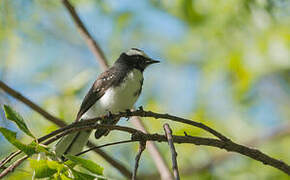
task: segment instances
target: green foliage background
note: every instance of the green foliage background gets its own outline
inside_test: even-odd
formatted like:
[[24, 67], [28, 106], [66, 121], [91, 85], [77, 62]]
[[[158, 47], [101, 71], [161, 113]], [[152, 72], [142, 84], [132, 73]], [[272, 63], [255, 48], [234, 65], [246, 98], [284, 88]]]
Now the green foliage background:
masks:
[[[136, 105], [143, 105], [145, 109], [169, 113], [201, 121], [241, 143], [249, 142], [254, 138], [258, 138], [252, 145], [272, 156], [290, 163], [289, 116], [290, 118], [290, 0], [284, 0], [170, 0], [133, 1], [127, 0], [120, 1], [114, 0], [72, 0], [85, 24], [103, 49], [111, 65], [121, 52], [133, 47], [141, 48], [153, 58], [161, 59], [162, 63], [145, 71], [145, 81], [142, 96]], [[101, 70], [92, 54], [77, 31], [67, 12], [59, 0], [40, 1], [36, 0], [0, 0], [0, 78], [48, 111], [68, 122], [72, 122], [82, 100], [90, 85]], [[211, 162], [217, 156], [225, 153], [218, 149], [188, 145], [177, 145], [178, 159], [182, 179], [287, 179], [286, 174], [245, 157], [234, 154], [229, 158], [202, 171], [193, 170]], [[0, 104], [9, 104], [23, 115], [27, 125], [34, 136], [38, 137], [58, 128], [0, 90]], [[137, 144], [132, 144], [105, 148], [107, 152], [124, 163], [128, 168], [133, 169], [134, 157], [137, 152]], [[142, 157], [139, 172], [140, 176], [154, 178], [157, 172], [149, 153], [145, 151]], [[101, 158], [90, 152], [85, 157], [93, 160], [104, 168], [105, 176], [117, 179], [124, 178], [117, 171]], [[190, 135], [208, 136], [203, 131], [186, 126], [171, 123], [174, 134], [181, 134], [185, 131]], [[27, 162], [6, 179], [31, 179], [31, 167]], [[109, 136], [97, 141], [98, 144], [129, 138], [125, 133], [112, 132]], [[144, 121], [149, 131], [163, 133], [162, 122], [152, 121], [147, 117]], [[16, 149], [0, 136], [0, 156], [3, 157]], [[7, 121], [1, 108], [0, 126], [17, 131], [16, 125]], [[157, 144], [170, 168], [170, 153], [167, 144]], [[21, 142], [27, 143], [32, 140], [19, 131]], [[133, 126], [128, 122], [123, 120], [119, 124]], [[281, 137], [277, 132], [289, 130]]]

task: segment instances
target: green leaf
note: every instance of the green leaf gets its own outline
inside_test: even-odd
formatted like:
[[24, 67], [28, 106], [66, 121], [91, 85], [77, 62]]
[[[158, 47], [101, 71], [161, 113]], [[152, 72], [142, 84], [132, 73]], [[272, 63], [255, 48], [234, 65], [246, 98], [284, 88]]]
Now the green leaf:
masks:
[[46, 162], [49, 168], [54, 169], [55, 169], [59, 172], [61, 172], [67, 170], [68, 168], [63, 165], [65, 164], [62, 164], [56, 161], [46, 160]]
[[61, 174], [60, 177], [61, 180], [72, 180], [74, 179], [70, 178], [63, 174]]
[[49, 148], [44, 146], [44, 145], [39, 144], [34, 141], [30, 143], [29, 146], [34, 147], [35, 151], [39, 153], [39, 152], [43, 152], [47, 155], [54, 156], [54, 154], [53, 153], [49, 151]]
[[65, 157], [73, 162], [77, 163], [77, 164], [91, 172], [98, 175], [103, 175], [103, 168], [97, 164], [90, 160], [85, 159], [80, 157], [70, 155], [66, 155]]
[[36, 151], [35, 146], [30, 144], [31, 145], [27, 145], [22, 143], [18, 140], [16, 138], [16, 132], [14, 132], [2, 127], [0, 127], [0, 131], [7, 140], [16, 147], [20, 150], [24, 152], [24, 153], [28, 155], [32, 155], [32, 154], [36, 153]]
[[35, 172], [34, 177], [37, 178], [43, 178], [50, 177], [57, 172], [58, 172], [57, 168], [52, 167], [48, 165], [48, 160], [41, 160], [29, 159], [31, 168], [34, 169], [34, 174]]
[[35, 138], [28, 128], [24, 121], [24, 120], [20, 115], [20, 114], [13, 110], [10, 106], [6, 105], [4, 105], [4, 109], [7, 120], [8, 119], [16, 123], [17, 125], [20, 129], [21, 130], [28, 135], [33, 138]]
[[92, 180], [96, 179], [96, 177], [91, 175], [80, 172], [73, 169], [71, 169], [72, 172], [74, 176], [74, 179], [81, 180]]

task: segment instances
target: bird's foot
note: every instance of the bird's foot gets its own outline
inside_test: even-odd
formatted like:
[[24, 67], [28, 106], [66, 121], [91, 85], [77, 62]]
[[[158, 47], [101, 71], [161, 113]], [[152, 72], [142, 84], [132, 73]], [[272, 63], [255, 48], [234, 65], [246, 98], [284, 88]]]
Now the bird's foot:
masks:
[[113, 115], [111, 111], [107, 111], [107, 113], [105, 117], [109, 119], [113, 119], [112, 118]]
[[138, 109], [140, 111], [144, 111], [143, 106], [139, 106]]
[[126, 116], [125, 117], [127, 122], [131, 117], [131, 110], [130, 109], [126, 109], [125, 113], [126, 111]]

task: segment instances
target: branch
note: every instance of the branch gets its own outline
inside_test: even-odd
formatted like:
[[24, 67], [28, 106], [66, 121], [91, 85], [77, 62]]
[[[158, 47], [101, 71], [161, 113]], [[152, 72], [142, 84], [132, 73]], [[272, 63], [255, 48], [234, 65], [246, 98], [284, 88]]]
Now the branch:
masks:
[[[48, 145], [54, 142], [60, 138], [68, 134], [79, 131], [87, 130], [91, 130], [97, 128], [105, 128], [111, 130], [117, 130], [124, 131], [130, 133], [138, 133], [139, 131], [128, 127], [116, 126], [116, 127], [108, 125], [100, 125], [96, 124], [95, 126], [89, 125], [91, 126], [82, 126], [78, 127], [78, 123], [74, 123], [74, 126], [69, 125], [63, 128], [61, 128], [40, 138], [38, 138], [37, 142], [41, 142], [46, 140], [52, 136], [53, 135], [54, 135], [52, 138], [42, 144], [47, 145]], [[3, 170], [0, 174], [0, 178], [4, 177], [5, 176], [10, 172], [11, 172], [17, 167], [26, 159], [30, 156], [26, 155], [25, 156], [21, 158], [16, 161], [11, 165]], [[11, 156], [15, 153], [12, 153], [12, 154], [8, 156]], [[134, 141], [133, 139], [132, 142]], [[19, 151], [15, 152], [16, 153]]]
[[19, 159], [12, 164], [7, 168], [0, 173], [0, 179], [7, 175], [7, 174], [11, 172], [17, 167], [25, 160], [29, 157], [26, 155], [25, 156]]
[[[22, 102], [29, 107], [38, 113], [49, 121], [59, 126], [60, 127], [65, 127], [67, 124], [62, 120], [52, 115], [30, 100], [18, 92], [7, 85], [2, 81], [0, 79], [0, 88], [13, 97], [18, 100]], [[119, 172], [125, 176], [125, 177], [130, 178], [132, 175], [130, 171], [121, 163], [119, 162], [103, 151], [98, 149], [95, 149], [94, 152], [98, 154], [102, 157], [110, 164], [114, 167], [119, 170]], [[90, 141], [88, 141], [87, 145], [88, 147], [92, 147], [96, 145]], [[15, 156], [10, 159], [10, 160], [15, 157]], [[4, 162], [3, 160], [0, 162]]]
[[168, 145], [169, 145], [172, 156], [172, 167], [175, 179], [178, 180], [180, 180], [179, 172], [178, 170], [177, 157], [177, 153], [174, 146], [172, 135], [172, 131], [168, 124], [167, 123], [163, 125], [164, 129], [165, 132], [166, 136], [166, 137], [168, 141]]
[[[231, 141], [223, 141], [218, 139], [206, 138], [190, 136], [186, 135], [187, 136], [172, 136], [172, 140], [176, 143], [186, 143], [198, 145], [202, 145], [215, 147], [238, 153], [244, 155], [261, 162], [264, 164], [269, 165], [282, 171], [289, 175], [290, 175], [290, 166], [282, 161], [273, 158], [267, 155], [256, 149], [251, 148], [235, 143]], [[50, 134], [57, 134], [43, 144], [48, 144], [55, 141], [61, 137], [73, 132], [87, 130], [91, 130], [97, 128], [112, 130], [117, 130], [126, 132], [131, 134], [131, 141], [139, 141], [144, 142], [149, 141], [168, 142], [167, 137], [163, 135], [155, 134], [146, 134], [138, 130], [128, 127], [112, 125], [106, 125], [98, 124], [95, 122], [89, 122], [92, 124], [88, 124], [88, 123], [84, 121], [82, 122], [77, 122], [72, 125], [69, 129], [63, 128], [63, 131], [61, 132], [56, 129], [57, 133], [53, 132]], [[13, 168], [9, 167], [3, 171], [7, 174], [12, 170], [8, 169], [13, 169], [21, 163], [17, 163], [17, 165], [14, 165]], [[47, 139], [49, 138], [50, 136], [46, 134]], [[117, 115], [111, 115], [112, 118]], [[43, 142], [46, 138], [42, 138]]]
[[15, 157], [21, 153], [21, 151], [19, 150], [14, 152], [13, 152], [2, 160], [1, 160], [0, 164], [0, 168], [4, 167], [5, 164], [9, 162]]
[[[288, 136], [290, 135], [290, 123], [280, 125], [273, 130], [272, 131], [268, 131], [247, 141], [242, 143], [249, 147], [256, 147], [260, 144]], [[191, 166], [184, 169], [182, 169], [181, 174], [186, 175], [190, 175], [201, 172], [218, 165], [219, 164], [229, 159], [235, 155], [231, 153], [222, 152], [217, 154], [212, 157], [208, 161], [203, 164], [199, 164], [198, 166]], [[146, 175], [142, 175], [141, 179], [157, 179], [159, 176], [158, 172], [153, 174]]]
[[[117, 169], [124, 177], [129, 178], [133, 175], [131, 173], [122, 163], [115, 159], [104, 151], [100, 149], [94, 149], [93, 151], [100, 155], [103, 158], [113, 167]], [[97, 146], [90, 141], [88, 141], [87, 145], [90, 149], [91, 148], [95, 146]]]
[[[236, 152], [240, 154], [244, 155], [261, 162], [264, 164], [277, 168], [290, 175], [290, 166], [282, 161], [273, 158], [267, 155], [256, 149], [247, 147], [230, 141], [224, 141], [216, 139], [208, 138], [195, 137], [186, 135], [187, 136], [173, 136], [173, 141], [176, 143], [189, 143], [197, 145], [203, 145], [215, 147], [229, 151]], [[63, 135], [76, 131], [93, 129], [96, 128], [102, 128], [110, 130], [117, 130], [126, 132], [132, 134], [132, 140], [143, 141], [159, 141], [157, 142], [163, 141], [167, 142], [167, 138], [164, 136], [156, 134], [146, 134], [138, 130], [128, 127], [112, 125], [108, 125], [96, 124], [96, 122], [105, 118], [103, 117], [101, 118], [95, 118], [90, 120], [79, 122], [74, 123], [69, 129], [64, 129]], [[112, 119], [112, 117], [119, 117], [122, 113], [121, 117], [127, 117], [136, 114], [133, 112], [127, 112], [127, 115], [121, 112], [121, 113], [117, 114], [110, 115]], [[152, 112], [152, 117], [159, 113]], [[61, 135], [57, 135], [55, 139], [61, 138]], [[137, 113], [144, 110], [137, 110], [136, 112]], [[145, 114], [147, 113], [142, 113]], [[51, 138], [50, 141], [51, 143]], [[47, 144], [49, 143], [44, 143]]]
[[[197, 145], [203, 145], [215, 147], [238, 153], [244, 155], [261, 162], [264, 164], [269, 165], [278, 169], [290, 175], [290, 166], [282, 161], [278, 160], [267, 155], [256, 149], [247, 147], [230, 141], [224, 141], [216, 139], [208, 138], [204, 138], [191, 136], [185, 135], [187, 136], [172, 136], [175, 143], [189, 143]], [[75, 123], [71, 128], [67, 129], [61, 134], [54, 136], [58, 138], [51, 138], [56, 140], [62, 136], [77, 131], [84, 130], [88, 130], [96, 128], [102, 128], [110, 130], [117, 130], [126, 132], [132, 135], [131, 139], [134, 141], [150, 141], [167, 142], [167, 138], [165, 136], [157, 134], [146, 134], [138, 130], [128, 127], [112, 125], [107, 125], [95, 124], [100, 119], [95, 117], [96, 121], [89, 120], [88, 119], [89, 123], [84, 121]], [[114, 114], [110, 116], [112, 117], [118, 116]], [[54, 142], [50, 138], [49, 143]], [[122, 117], [127, 117], [126, 115]], [[49, 144], [48, 142], [44, 144]]]
[[86, 42], [88, 46], [93, 53], [97, 58], [103, 70], [108, 68], [108, 65], [105, 57], [101, 49], [98, 45], [96, 41], [92, 38], [91, 34], [90, 34], [85, 26], [79, 17], [75, 9], [70, 3], [68, 0], [62, 0], [63, 5], [65, 6], [72, 18], [80, 33]]
[[[247, 146], [252, 147], [256, 147], [260, 144], [266, 142], [268, 142], [274, 139], [274, 140], [281, 137], [289, 136], [290, 134], [290, 123], [286, 124], [283, 124], [271, 131], [267, 131], [261, 135], [259, 136], [257, 136], [243, 143], [244, 144]], [[206, 163], [195, 168], [196, 167], [192, 167], [189, 169], [184, 171], [184, 173], [189, 174], [190, 172], [190, 174], [203, 171], [219, 164], [231, 158], [232, 156], [232, 154], [226, 153], [222, 153], [213, 157]]]
[[[148, 151], [152, 157], [152, 159], [156, 166], [159, 174], [160, 176], [160, 178], [156, 178], [156, 179], [169, 180], [173, 180], [172, 174], [170, 172], [165, 161], [159, 151], [156, 145], [153, 141], [147, 141], [146, 145]], [[141, 118], [134, 116], [136, 117], [131, 117], [130, 120], [135, 127], [144, 133], [148, 133], [145, 128], [144, 125], [140, 119]]]
[[[158, 113], [150, 111], [144, 111], [141, 105], [138, 110], [122, 112], [120, 112], [117, 114], [113, 115], [113, 118], [130, 117], [134, 116], [143, 117], [151, 117], [157, 119], [167, 119], [172, 121], [190, 125], [200, 128], [210, 133], [215, 136], [224, 141], [231, 141], [231, 140], [215, 130], [208, 126], [202, 123], [175, 116], [171, 115], [166, 113], [167, 114]], [[87, 119], [86, 122], [93, 122], [97, 120], [103, 120], [99, 117], [97, 118], [95, 118]]]
[[127, 143], [134, 142], [136, 141], [130, 140], [123, 140], [125, 141], [121, 141], [110, 143], [108, 143], [103, 145], [95, 146], [79, 153], [74, 156], [79, 156], [95, 149], [96, 149], [100, 148], [114, 145]]
[[[229, 151], [236, 152], [249, 157], [256, 160], [281, 170], [286, 173], [290, 175], [290, 168], [287, 164], [282, 161], [273, 158], [267, 155], [256, 149], [251, 148], [235, 143], [230, 140], [228, 141], [224, 141], [216, 139], [195, 137], [185, 135], [187, 136], [173, 136], [173, 141], [177, 143], [190, 143], [198, 145], [204, 145], [216, 147]], [[95, 123], [101, 120], [104, 120], [105, 117], [101, 117], [79, 122], [73, 123], [73, 125], [69, 125], [70, 129], [63, 128], [64, 133], [57, 135], [53, 138], [49, 140], [49, 143], [45, 142], [46, 145], [61, 137], [62, 136], [75, 131], [86, 130], [97, 128], [104, 128], [110, 130], [117, 130], [126, 132], [132, 134], [132, 140], [145, 141], [167, 141], [167, 137], [156, 134], [146, 134], [138, 130], [129, 127], [108, 125], [97, 124]], [[117, 114], [110, 115], [111, 118], [120, 117], [125, 117], [134, 116], [137, 114], [143, 115], [147, 117], [158, 117], [158, 113], [151, 112], [145, 113], [149, 111], [144, 111], [140, 109], [133, 112], [121, 112]], [[166, 115], [166, 117], [171, 117], [171, 115]], [[60, 133], [57, 129], [58, 133]]]
[[136, 156], [135, 161], [134, 172], [133, 170], [132, 180], [136, 180], [137, 176], [137, 170], [139, 166], [139, 162], [142, 154], [146, 147], [146, 141], [140, 141], [139, 146], [138, 154]]
[[52, 122], [53, 123], [61, 127], [68, 125], [62, 120], [52, 115], [46, 111], [36, 104], [31, 101], [27, 98], [22, 95], [18, 92], [11, 88], [2, 81], [0, 79], [0, 88], [10, 95], [16, 99], [17, 99], [22, 102], [26, 105], [32, 109], [37, 112], [45, 118]]

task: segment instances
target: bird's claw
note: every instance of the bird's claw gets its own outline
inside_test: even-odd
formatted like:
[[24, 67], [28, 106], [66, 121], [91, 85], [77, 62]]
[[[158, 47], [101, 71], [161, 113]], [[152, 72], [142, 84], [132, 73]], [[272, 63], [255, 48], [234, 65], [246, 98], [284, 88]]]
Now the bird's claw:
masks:
[[143, 106], [139, 106], [138, 109], [138, 110], [143, 111]]
[[111, 119], [113, 115], [111, 111], [107, 111], [106, 118]]

